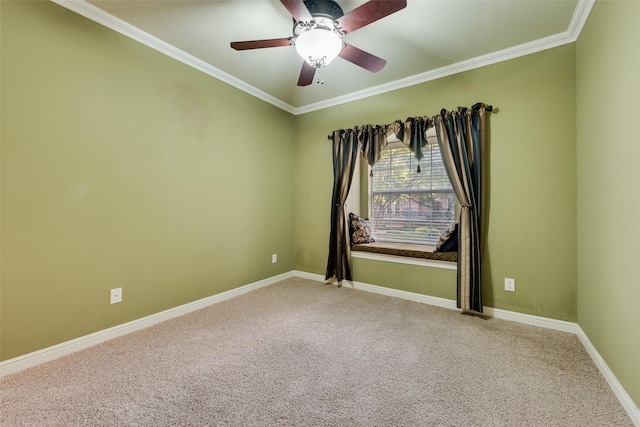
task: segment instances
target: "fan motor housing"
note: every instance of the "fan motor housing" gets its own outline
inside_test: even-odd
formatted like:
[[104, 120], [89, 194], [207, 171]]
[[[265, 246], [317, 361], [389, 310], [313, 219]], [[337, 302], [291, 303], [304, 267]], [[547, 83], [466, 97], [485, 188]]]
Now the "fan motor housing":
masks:
[[343, 11], [339, 5], [335, 1], [331, 0], [304, 0], [304, 3], [311, 15], [315, 17], [318, 16], [329, 18], [334, 21], [344, 15]]
[[293, 34], [296, 36], [307, 30], [318, 27], [323, 27], [332, 30], [334, 29], [334, 22], [345, 14], [344, 13], [340, 6], [333, 0], [304, 0], [304, 3], [310, 13], [314, 19], [312, 22], [298, 22], [294, 20]]

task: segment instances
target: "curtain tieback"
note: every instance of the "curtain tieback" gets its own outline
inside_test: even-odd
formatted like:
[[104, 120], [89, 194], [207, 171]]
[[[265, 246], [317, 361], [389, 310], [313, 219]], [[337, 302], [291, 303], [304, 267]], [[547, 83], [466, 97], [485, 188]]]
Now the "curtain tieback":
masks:
[[461, 208], [472, 208], [473, 206], [474, 205], [466, 204], [461, 204], [461, 206], [460, 204]]

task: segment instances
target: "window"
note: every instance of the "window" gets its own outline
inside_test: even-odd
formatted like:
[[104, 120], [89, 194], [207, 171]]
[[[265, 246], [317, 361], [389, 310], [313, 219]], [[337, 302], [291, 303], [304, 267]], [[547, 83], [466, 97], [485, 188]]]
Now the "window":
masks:
[[381, 158], [372, 168], [373, 175], [370, 179], [369, 192], [369, 216], [376, 241], [397, 242], [435, 246], [441, 234], [455, 221], [455, 195], [445, 170], [438, 145], [432, 143], [423, 148], [423, 158], [419, 161], [421, 172], [417, 172], [418, 162], [414, 155], [407, 147], [400, 144], [392, 144], [381, 153]]

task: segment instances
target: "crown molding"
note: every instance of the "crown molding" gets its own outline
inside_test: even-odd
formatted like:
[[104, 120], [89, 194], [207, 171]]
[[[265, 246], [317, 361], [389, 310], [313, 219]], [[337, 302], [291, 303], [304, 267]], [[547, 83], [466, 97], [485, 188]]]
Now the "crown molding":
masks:
[[295, 108], [279, 99], [268, 94], [182, 50], [124, 21], [83, 0], [49, 0], [80, 15], [117, 32], [204, 73], [224, 82], [258, 98], [290, 113], [295, 114]]
[[592, 9], [595, 4], [596, 0], [579, 0], [571, 20], [567, 31], [572, 35], [573, 41], [577, 41], [586, 23]]
[[200, 71], [294, 115], [300, 115], [408, 87], [460, 73], [550, 49], [577, 41], [596, 0], [579, 0], [567, 30], [557, 34], [498, 51], [470, 59], [395, 81], [312, 104], [295, 107], [237, 78], [118, 18], [83, 0], [49, 0], [151, 48]]
[[557, 34], [470, 59], [378, 86], [320, 102], [296, 108], [294, 114], [302, 114], [350, 102], [431, 81], [463, 72], [502, 62], [575, 42], [578, 38], [586, 22], [596, 0], [579, 0], [567, 30]]

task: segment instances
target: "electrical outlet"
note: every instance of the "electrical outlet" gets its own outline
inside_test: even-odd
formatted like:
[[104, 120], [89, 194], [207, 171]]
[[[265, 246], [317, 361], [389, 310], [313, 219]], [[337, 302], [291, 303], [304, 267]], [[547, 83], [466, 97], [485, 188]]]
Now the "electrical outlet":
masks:
[[504, 287], [505, 291], [508, 291], [515, 292], [515, 279], [511, 278], [505, 278], [504, 281]]
[[110, 304], [113, 304], [122, 302], [122, 287], [118, 288], [111, 289], [110, 294]]
[[277, 263], [277, 254], [272, 254], [272, 262], [273, 264]]

